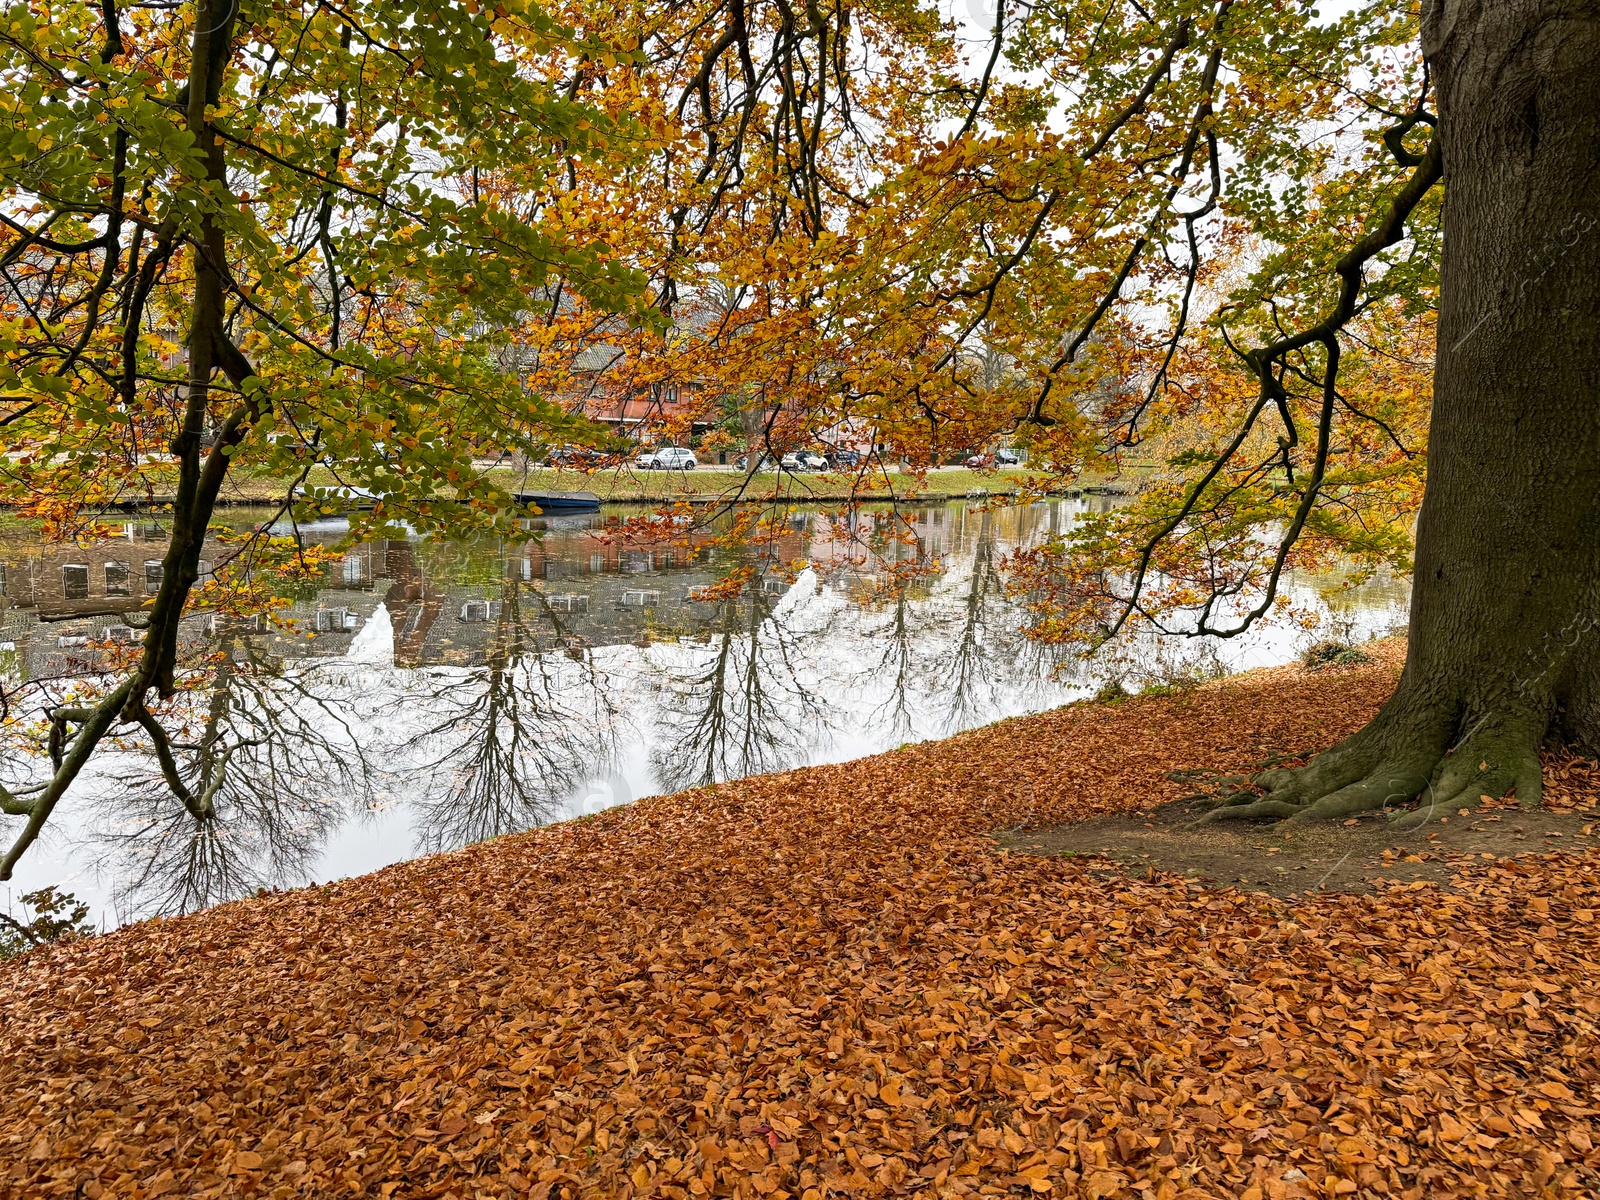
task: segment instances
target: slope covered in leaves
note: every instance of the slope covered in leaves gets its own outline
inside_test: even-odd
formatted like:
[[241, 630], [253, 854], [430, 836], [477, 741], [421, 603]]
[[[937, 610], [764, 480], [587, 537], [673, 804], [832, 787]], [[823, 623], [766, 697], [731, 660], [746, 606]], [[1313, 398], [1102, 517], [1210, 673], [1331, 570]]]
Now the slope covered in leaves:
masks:
[[[0, 971], [0, 1191], [9, 1196], [142, 1195], [781, 1197], [1002, 1194], [1113, 1197], [1595, 1194], [1600, 874], [1597, 856], [1532, 856], [1466, 866], [1451, 886], [1281, 900], [1161, 876], [1133, 877], [1077, 860], [998, 854], [991, 830], [1148, 806], [1181, 792], [1171, 768], [1247, 766], [1271, 752], [1321, 746], [1365, 721], [1394, 686], [1394, 654], [1369, 668], [1321, 676], [1284, 668], [1165, 698], [1065, 709], [843, 766], [810, 769], [671, 796], [331, 886], [248, 901], [35, 954]], [[1552, 793], [1593, 781], [1576, 771]]]

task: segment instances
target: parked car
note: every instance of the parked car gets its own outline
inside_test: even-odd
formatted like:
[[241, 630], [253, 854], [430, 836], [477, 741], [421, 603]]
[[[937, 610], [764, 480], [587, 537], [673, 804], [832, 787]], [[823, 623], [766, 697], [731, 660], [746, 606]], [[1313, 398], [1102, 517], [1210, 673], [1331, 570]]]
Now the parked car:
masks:
[[600, 450], [584, 446], [568, 445], [551, 449], [546, 456], [546, 465], [553, 468], [566, 467], [586, 468], [602, 465], [613, 457]]
[[827, 463], [823, 457], [810, 451], [794, 451], [784, 455], [780, 461], [779, 465], [782, 470], [790, 472], [816, 471], [826, 469]]
[[964, 465], [971, 469], [987, 469], [993, 467], [1017, 466], [1021, 464], [1022, 458], [1020, 452], [1009, 448], [1003, 448], [992, 453], [982, 453], [971, 455], [964, 460]]
[[828, 465], [834, 469], [839, 469], [857, 466], [861, 460], [861, 454], [855, 450], [841, 449], [831, 450], [825, 457]]
[[654, 451], [642, 455], [635, 461], [638, 468], [646, 470], [693, 470], [699, 465], [693, 451], [679, 447], [663, 447]]

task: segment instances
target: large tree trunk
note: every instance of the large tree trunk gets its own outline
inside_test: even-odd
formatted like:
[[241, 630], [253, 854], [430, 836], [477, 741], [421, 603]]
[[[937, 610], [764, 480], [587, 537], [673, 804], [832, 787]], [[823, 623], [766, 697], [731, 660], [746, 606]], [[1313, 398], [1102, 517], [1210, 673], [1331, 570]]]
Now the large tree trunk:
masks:
[[1455, 723], [1502, 725], [1510, 736], [1542, 738], [1558, 706], [1593, 705], [1600, 611], [1600, 193], [1600, 100], [1595, 72], [1600, 60], [1600, 8], [1580, 0], [1448, 0], [1425, 7], [1425, 46], [1438, 80], [1446, 195], [1441, 307], [1426, 495], [1419, 523], [1410, 651], [1402, 690], [1435, 707], [1456, 707]]
[[1419, 520], [1408, 659], [1398, 691], [1372, 725], [1298, 771], [1271, 772], [1257, 780], [1271, 790], [1254, 812], [1316, 820], [1422, 798], [1429, 807], [1515, 790], [1525, 805], [1540, 799], [1538, 748], [1553, 729], [1600, 750], [1600, 300], [1600, 7], [1582, 0], [1424, 0], [1424, 47], [1436, 79], [1446, 199], [1437, 357], [1426, 492]]

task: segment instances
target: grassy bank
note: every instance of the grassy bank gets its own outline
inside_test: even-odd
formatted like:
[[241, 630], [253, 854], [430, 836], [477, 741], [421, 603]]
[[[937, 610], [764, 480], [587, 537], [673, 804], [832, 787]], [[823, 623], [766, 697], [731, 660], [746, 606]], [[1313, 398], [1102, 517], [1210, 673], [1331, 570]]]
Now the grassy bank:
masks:
[[1022, 471], [977, 472], [961, 468], [931, 471], [923, 480], [905, 472], [859, 480], [850, 473], [762, 473], [746, 481], [743, 475], [724, 470], [704, 469], [688, 472], [613, 470], [588, 474], [571, 470], [527, 472], [525, 484], [523, 473], [499, 469], [492, 474], [503, 486], [515, 490], [540, 491], [589, 490], [610, 502], [668, 501], [679, 498], [733, 496], [742, 487], [751, 498], [779, 496], [797, 503], [846, 499], [891, 499], [910, 495], [963, 496], [974, 490], [1007, 491], [1025, 486], [1030, 473]]
[[[905, 472], [859, 482], [854, 475], [837, 473], [759, 474], [746, 482], [742, 475], [722, 469], [703, 469], [690, 472], [640, 471], [623, 468], [587, 473], [575, 470], [532, 470], [524, 472], [495, 467], [489, 474], [506, 489], [542, 492], [589, 490], [605, 501], [615, 503], [649, 503], [735, 495], [742, 486], [746, 497], [753, 499], [776, 497], [798, 503], [848, 499], [883, 500], [915, 496], [938, 499], [967, 496], [975, 491], [997, 493], [1023, 489], [1034, 479], [1030, 472], [1019, 470], [979, 472], [957, 467], [929, 472], [922, 480]], [[280, 502], [290, 486], [290, 479], [242, 474], [230, 475], [220, 496], [226, 503], [273, 504]], [[1138, 481], [1133, 477], [1086, 476], [1071, 486], [1133, 489]], [[330, 470], [317, 466], [307, 477], [309, 486], [335, 487], [339, 481]], [[157, 486], [157, 501], [164, 499]]]
[[[1162, 697], [1079, 705], [872, 758], [680, 793], [333, 885], [266, 897], [34, 953], [0, 968], [0, 1194], [34, 1197], [132, 1195], [663, 1197], [885, 1195], [1214, 1198], [1595, 1194], [1600, 1099], [1594, 996], [1600, 956], [1600, 856], [1592, 852], [1452, 860], [1449, 880], [1280, 897], [1095, 858], [1003, 852], [993, 833], [1149, 810], [1184, 796], [1195, 768], [1228, 771], [1325, 745], [1359, 727], [1391, 692], [1400, 664], [1393, 647], [1371, 666], [1315, 673], [1286, 667]], [[1593, 777], [1569, 770], [1546, 794], [1574, 807], [1594, 803]]]

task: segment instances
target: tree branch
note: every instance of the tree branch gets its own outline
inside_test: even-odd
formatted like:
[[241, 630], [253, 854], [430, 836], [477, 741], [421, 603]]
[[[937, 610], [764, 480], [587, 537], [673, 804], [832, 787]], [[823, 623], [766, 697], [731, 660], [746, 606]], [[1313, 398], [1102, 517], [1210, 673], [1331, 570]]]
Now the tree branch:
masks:
[[[1264, 408], [1278, 398], [1283, 388], [1273, 375], [1273, 367], [1286, 354], [1313, 343], [1321, 343], [1327, 351], [1322, 410], [1319, 422], [1319, 437], [1312, 477], [1288, 531], [1280, 542], [1268, 583], [1268, 605], [1275, 594], [1289, 550], [1298, 538], [1321, 487], [1326, 462], [1331, 409], [1336, 397], [1337, 334], [1355, 313], [1366, 262], [1402, 239], [1410, 214], [1442, 176], [1442, 149], [1435, 135], [1418, 166], [1377, 226], [1339, 260], [1334, 270], [1341, 280], [1340, 296], [1332, 312], [1304, 332], [1290, 335], [1243, 355], [1261, 383], [1258, 399], [1230, 444], [1190, 490], [1178, 512], [1162, 524], [1141, 550], [1131, 589], [1118, 616], [1104, 636], [1113, 638], [1137, 608], [1155, 551], [1194, 511], [1201, 496], [1236, 454]], [[1236, 628], [1211, 628], [1205, 621], [1192, 633], [1231, 637], [1243, 632], [1267, 609], [1258, 605]]]

